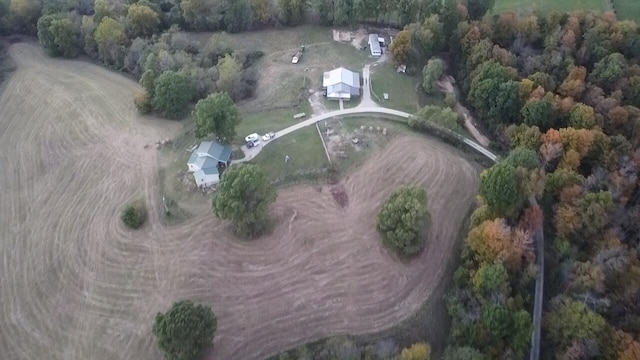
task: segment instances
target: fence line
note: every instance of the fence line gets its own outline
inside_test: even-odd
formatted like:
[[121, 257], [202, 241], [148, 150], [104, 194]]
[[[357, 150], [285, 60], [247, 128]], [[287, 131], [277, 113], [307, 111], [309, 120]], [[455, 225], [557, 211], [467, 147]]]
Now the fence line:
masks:
[[322, 133], [319, 128], [318, 122], [315, 123], [319, 135], [321, 140], [327, 157], [330, 165], [331, 164], [332, 164], [331, 158], [323, 136]]

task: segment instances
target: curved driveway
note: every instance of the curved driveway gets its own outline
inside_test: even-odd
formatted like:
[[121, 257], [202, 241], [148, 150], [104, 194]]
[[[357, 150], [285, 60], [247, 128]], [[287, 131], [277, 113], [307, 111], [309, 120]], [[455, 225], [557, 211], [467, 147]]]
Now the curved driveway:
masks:
[[[325, 120], [336, 117], [363, 114], [380, 114], [393, 116], [407, 119], [412, 115], [402, 111], [381, 107], [363, 107], [362, 104], [354, 108], [339, 110], [317, 115], [301, 122], [276, 132], [276, 139], [289, 134], [303, 128], [314, 124], [319, 121]], [[463, 142], [481, 154], [494, 161], [498, 158], [496, 155], [476, 142], [460, 135], [456, 134]], [[242, 149], [245, 154], [244, 158], [234, 161], [234, 163], [246, 162], [252, 160], [265, 146], [269, 145], [272, 141], [264, 142], [259, 146], [248, 149], [243, 144]]]

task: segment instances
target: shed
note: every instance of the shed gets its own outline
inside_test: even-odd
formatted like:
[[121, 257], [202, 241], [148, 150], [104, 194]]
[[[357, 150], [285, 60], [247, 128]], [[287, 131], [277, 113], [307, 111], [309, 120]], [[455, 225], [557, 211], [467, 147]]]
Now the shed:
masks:
[[382, 52], [378, 38], [379, 38], [377, 34], [369, 34], [368, 44], [372, 55], [375, 56], [381, 56]]

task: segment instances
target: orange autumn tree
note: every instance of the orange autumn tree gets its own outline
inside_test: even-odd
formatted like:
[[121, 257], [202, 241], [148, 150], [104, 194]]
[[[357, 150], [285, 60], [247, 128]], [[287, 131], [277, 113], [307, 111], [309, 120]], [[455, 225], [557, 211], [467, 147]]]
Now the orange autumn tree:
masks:
[[470, 247], [476, 255], [476, 259], [482, 263], [492, 263], [497, 260], [502, 261], [507, 269], [514, 271], [522, 268], [522, 259], [523, 257], [530, 262], [534, 260], [533, 245], [530, 233], [521, 229], [513, 229], [508, 225], [504, 219], [499, 218], [494, 220], [484, 222], [470, 231], [467, 241]]

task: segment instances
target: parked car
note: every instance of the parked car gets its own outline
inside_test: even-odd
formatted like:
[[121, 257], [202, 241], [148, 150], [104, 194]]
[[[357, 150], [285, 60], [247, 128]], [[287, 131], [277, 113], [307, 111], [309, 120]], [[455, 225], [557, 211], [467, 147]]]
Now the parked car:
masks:
[[274, 132], [270, 132], [266, 134], [262, 137], [263, 142], [264, 141], [269, 141], [276, 137]]
[[253, 141], [247, 141], [246, 143], [246, 147], [249, 148], [255, 147], [254, 146], [254, 145]]
[[252, 142], [258, 140], [259, 140], [260, 137], [259, 136], [256, 132], [245, 137], [245, 142]]

